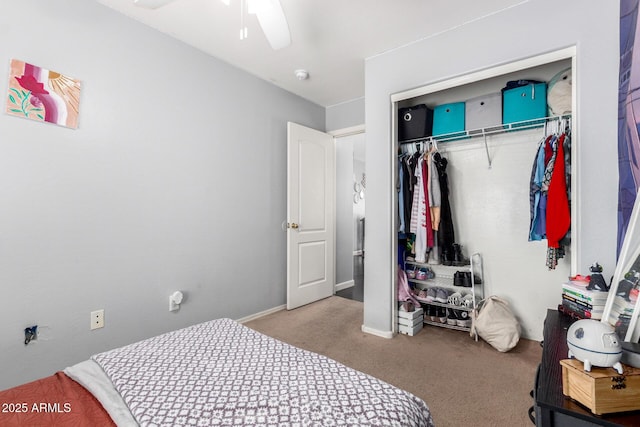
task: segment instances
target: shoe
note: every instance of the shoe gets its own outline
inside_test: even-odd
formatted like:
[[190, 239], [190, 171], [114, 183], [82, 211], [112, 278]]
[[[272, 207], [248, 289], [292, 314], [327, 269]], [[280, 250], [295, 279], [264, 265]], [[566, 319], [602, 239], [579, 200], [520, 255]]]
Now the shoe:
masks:
[[469, 294], [463, 295], [461, 305], [467, 308], [473, 308], [474, 306], [474, 300], [473, 295]]
[[459, 292], [455, 292], [448, 296], [448, 304], [458, 306], [460, 306], [462, 302], [462, 296]]
[[420, 290], [417, 296], [418, 299], [421, 300], [426, 300], [427, 296], [427, 290], [423, 289], [421, 290]]
[[407, 301], [405, 301], [401, 303], [400, 311], [408, 312], [412, 312], [415, 311], [415, 306], [413, 302]]
[[456, 271], [454, 274], [454, 280], [453, 285], [458, 287], [462, 287], [464, 278], [463, 279], [464, 272], [460, 271]]
[[426, 305], [426, 319], [432, 322], [438, 322], [437, 311], [437, 307], [432, 305]]
[[469, 259], [464, 258], [460, 245], [455, 243], [451, 246], [453, 246], [453, 254], [452, 265], [456, 266], [460, 266], [469, 265], [470, 263]]
[[470, 317], [468, 312], [464, 310], [458, 310], [456, 314], [457, 318], [456, 319], [456, 325], [462, 327], [470, 327], [472, 321]]
[[436, 319], [439, 323], [446, 324], [447, 322], [447, 313], [445, 308], [443, 307], [439, 307], [438, 305], [437, 310], [437, 319]]
[[425, 268], [425, 274], [426, 274], [425, 278], [428, 280], [433, 279], [435, 278], [435, 274], [433, 270], [429, 268]]
[[442, 250], [441, 261], [442, 265], [449, 266], [453, 265], [453, 249], [450, 247], [444, 247]]
[[455, 310], [451, 309], [448, 310], [449, 313], [447, 317], [447, 321], [446, 322], [448, 325], [455, 326], [457, 325], [458, 318], [455, 312]]
[[414, 267], [410, 269], [407, 269], [406, 274], [408, 279], [415, 279], [416, 277], [416, 268]]
[[435, 276], [432, 271], [428, 268], [420, 268], [415, 274], [415, 278], [418, 280], [422, 280], [431, 279], [435, 277]]
[[436, 296], [435, 301], [445, 304], [449, 301], [448, 300], [449, 293], [446, 289], [438, 288], [436, 292]]
[[465, 287], [472, 287], [471, 278], [471, 272], [467, 271], [456, 271], [456, 273], [454, 273], [454, 286]]
[[435, 301], [437, 294], [437, 288], [429, 288], [427, 289], [426, 298], [425, 296], [426, 301], [431, 301], [429, 302]]

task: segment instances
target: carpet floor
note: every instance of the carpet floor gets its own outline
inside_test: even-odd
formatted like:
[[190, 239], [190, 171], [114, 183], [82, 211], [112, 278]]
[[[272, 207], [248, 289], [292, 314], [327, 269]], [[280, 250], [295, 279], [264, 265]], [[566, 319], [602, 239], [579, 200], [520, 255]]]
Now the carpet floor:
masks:
[[386, 339], [361, 332], [364, 305], [360, 302], [334, 296], [291, 311], [281, 311], [244, 323], [248, 327], [295, 346], [321, 354], [415, 394], [427, 403], [437, 426], [532, 426], [527, 410], [533, 403], [530, 395], [537, 366], [541, 360], [542, 350], [538, 342], [522, 339], [514, 349], [502, 354], [480, 339], [477, 343], [465, 332], [427, 325], [415, 336], [398, 335], [392, 339]]

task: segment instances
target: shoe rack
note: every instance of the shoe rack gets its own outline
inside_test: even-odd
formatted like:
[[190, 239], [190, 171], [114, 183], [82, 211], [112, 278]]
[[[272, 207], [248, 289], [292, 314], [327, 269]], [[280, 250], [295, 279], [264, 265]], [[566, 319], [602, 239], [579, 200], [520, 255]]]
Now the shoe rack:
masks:
[[[484, 298], [484, 281], [481, 255], [475, 252], [465, 265], [450, 265], [423, 263], [410, 259], [405, 259], [405, 272], [416, 271], [416, 276], [408, 275], [408, 281], [414, 284], [415, 289], [427, 291], [431, 288], [445, 290], [448, 296], [455, 292], [462, 294], [469, 294], [473, 297], [471, 306], [460, 305], [431, 300], [427, 300], [425, 296], [415, 296], [421, 303], [424, 313], [424, 324], [458, 330], [471, 331], [471, 312], [475, 310], [478, 302]], [[459, 281], [455, 281], [457, 272], [465, 272], [470, 275], [470, 286], [459, 286]], [[458, 318], [455, 324], [450, 316], [453, 310], [454, 315], [459, 312], [463, 318]], [[447, 321], [442, 321], [442, 316], [438, 316], [438, 311], [442, 311], [446, 312]], [[433, 272], [433, 278], [428, 274], [419, 275], [420, 270], [427, 271], [427, 269]]]

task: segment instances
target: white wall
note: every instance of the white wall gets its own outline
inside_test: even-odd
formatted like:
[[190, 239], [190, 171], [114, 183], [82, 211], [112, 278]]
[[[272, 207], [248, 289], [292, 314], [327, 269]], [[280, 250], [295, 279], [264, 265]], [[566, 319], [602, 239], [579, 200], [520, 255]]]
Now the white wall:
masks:
[[[597, 259], [607, 271], [614, 272], [615, 258], [617, 188], [617, 163], [616, 142], [619, 18], [618, 3], [605, 7], [599, 2], [532, 0], [504, 11], [399, 49], [368, 59], [365, 65], [365, 90], [366, 108], [368, 205], [380, 208], [368, 209], [365, 269], [365, 299], [364, 329], [385, 335], [392, 330], [392, 297], [391, 284], [394, 278], [393, 260], [392, 197], [391, 103], [389, 98], [392, 94], [488, 68], [575, 45], [577, 50], [577, 103], [575, 136], [580, 148], [574, 161], [579, 164], [576, 200], [580, 220], [573, 227], [578, 243], [577, 265], [585, 269]], [[531, 319], [527, 329], [529, 338], [540, 339], [547, 307], [537, 307], [527, 317]], [[536, 283], [529, 282], [524, 271], [524, 279], [515, 285], [525, 293], [536, 292]], [[527, 308], [517, 307], [517, 314], [522, 315]]]
[[[6, 85], [10, 58], [16, 58], [82, 79], [79, 129], [73, 130], [0, 114], [0, 282], [4, 301], [0, 317], [0, 389], [50, 374], [87, 358], [91, 354], [159, 333], [217, 317], [239, 318], [285, 304], [286, 240], [280, 225], [286, 217], [286, 122], [290, 120], [321, 130], [326, 126], [324, 109], [141, 25], [93, 1], [75, 0], [42, 1], [23, 0], [4, 3], [0, 21], [0, 79]], [[23, 329], [33, 324], [46, 326], [48, 339], [24, 346]], [[101, 308], [105, 309], [106, 328], [89, 331], [89, 312]], [[187, 295], [179, 312], [168, 312], [168, 295], [179, 288]]]

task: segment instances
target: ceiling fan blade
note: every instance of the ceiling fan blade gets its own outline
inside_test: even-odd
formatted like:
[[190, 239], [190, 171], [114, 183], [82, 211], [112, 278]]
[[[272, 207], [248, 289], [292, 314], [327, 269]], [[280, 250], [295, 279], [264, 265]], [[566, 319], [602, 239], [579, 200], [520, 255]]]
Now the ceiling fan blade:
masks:
[[175, 0], [134, 0], [134, 5], [135, 5], [139, 7], [150, 9], [156, 9], [166, 5], [174, 1]]
[[291, 43], [291, 39], [288, 24], [279, 0], [261, 0], [260, 5], [255, 11], [258, 21], [264, 33], [272, 48], [276, 50], [286, 47]]

